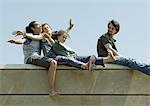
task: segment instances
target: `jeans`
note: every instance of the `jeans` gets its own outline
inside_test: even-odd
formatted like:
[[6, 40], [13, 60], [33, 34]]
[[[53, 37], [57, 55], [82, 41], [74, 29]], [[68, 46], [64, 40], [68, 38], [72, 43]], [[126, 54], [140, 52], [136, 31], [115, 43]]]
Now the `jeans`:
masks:
[[[73, 58], [68, 57], [64, 56], [56, 56], [56, 58], [54, 58], [57, 62], [59, 64], [63, 65], [67, 65], [72, 66], [77, 68], [81, 68], [81, 66], [84, 62], [85, 63], [89, 62], [89, 60], [91, 56], [77, 56]], [[104, 66], [103, 61], [104, 60], [100, 57], [97, 57], [95, 63], [96, 65], [100, 65]]]
[[56, 56], [54, 59], [57, 61], [58, 65], [65, 65], [72, 66], [77, 68], [81, 68], [81, 65], [85, 63], [87, 63], [85, 62], [89, 59], [85, 58], [84, 58], [82, 62], [81, 59], [72, 58], [64, 56]]
[[127, 66], [134, 69], [139, 71], [145, 74], [150, 75], [150, 65], [149, 65], [142, 63], [136, 61], [135, 59], [122, 57], [117, 57], [117, 60], [114, 62], [112, 63], [120, 65]]
[[[88, 62], [91, 56], [76, 56], [75, 59], [81, 61], [85, 63]], [[103, 58], [101, 57], [95, 57], [96, 61], [95, 59], [95, 65], [103, 65], [101, 66], [105, 67], [103, 62]]]

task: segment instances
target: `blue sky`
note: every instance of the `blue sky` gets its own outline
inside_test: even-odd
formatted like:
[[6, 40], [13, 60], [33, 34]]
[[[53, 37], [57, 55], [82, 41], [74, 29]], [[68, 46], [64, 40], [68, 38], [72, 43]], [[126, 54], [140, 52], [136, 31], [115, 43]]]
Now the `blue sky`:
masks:
[[7, 40], [16, 38], [10, 33], [17, 29], [24, 30], [25, 26], [30, 22], [34, 20], [39, 21], [41, 24], [46, 22], [50, 24], [53, 29], [57, 30], [66, 28], [68, 21], [70, 17], [74, 21], [75, 25], [73, 29], [70, 33], [71, 38], [68, 39], [67, 44], [76, 51], [78, 55], [89, 55], [93, 54], [97, 55], [96, 51], [97, 39], [103, 34], [107, 31], [107, 23], [112, 19], [118, 20], [121, 26], [120, 32], [116, 36], [117, 41], [116, 44], [119, 51], [123, 56], [127, 57], [131, 57], [143, 62], [147, 63], [148, 61], [150, 64], [150, 30], [149, 32], [150, 26], [150, 4], [149, 0], [81, 0], [24, 0], [0, 0], [0, 64], [22, 64], [24, 58], [22, 49], [22, 45], [12, 45], [6, 42]]

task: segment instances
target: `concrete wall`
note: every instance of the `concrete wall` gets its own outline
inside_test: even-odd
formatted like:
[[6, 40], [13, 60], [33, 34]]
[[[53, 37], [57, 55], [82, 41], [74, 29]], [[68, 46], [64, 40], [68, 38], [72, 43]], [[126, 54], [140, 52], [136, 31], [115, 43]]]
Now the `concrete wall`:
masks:
[[49, 97], [48, 92], [47, 69], [40, 67], [31, 65], [17, 64], [10, 64], [6, 65], [0, 65], [0, 106], [150, 106], [150, 77], [136, 70], [133, 70], [127, 67], [120, 66], [111, 64], [107, 64], [105, 68], [100, 66], [96, 66], [95, 70], [92, 72], [87, 71], [65, 66], [59, 66], [57, 69], [56, 88], [60, 91], [61, 95], [56, 97]]

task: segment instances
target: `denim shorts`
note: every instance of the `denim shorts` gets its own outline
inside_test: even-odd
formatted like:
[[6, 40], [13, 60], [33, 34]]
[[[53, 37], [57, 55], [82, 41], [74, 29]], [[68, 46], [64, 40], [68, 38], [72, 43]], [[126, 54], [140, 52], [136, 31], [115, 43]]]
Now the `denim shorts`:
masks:
[[39, 56], [35, 57], [35, 55], [33, 59], [32, 57], [28, 58], [28, 59], [26, 63], [27, 64], [31, 64], [43, 67], [46, 67], [48, 69], [50, 66], [50, 62], [55, 59], [51, 58], [50, 58], [43, 56], [45, 57]]

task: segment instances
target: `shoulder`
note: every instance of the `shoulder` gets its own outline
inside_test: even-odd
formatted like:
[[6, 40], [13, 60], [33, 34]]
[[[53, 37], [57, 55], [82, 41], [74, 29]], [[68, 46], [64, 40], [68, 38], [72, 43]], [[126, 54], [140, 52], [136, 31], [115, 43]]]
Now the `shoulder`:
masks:
[[51, 45], [56, 47], [57, 45], [57, 47], [61, 45], [60, 44], [58, 40], [54, 40], [54, 43]]
[[59, 44], [59, 41], [58, 40], [54, 40], [54, 44]]
[[100, 40], [108, 40], [108, 38], [106, 34], [104, 34], [100, 36], [99, 39]]

